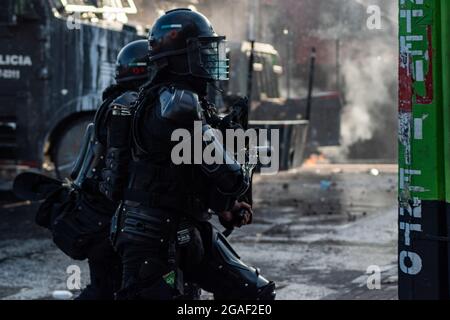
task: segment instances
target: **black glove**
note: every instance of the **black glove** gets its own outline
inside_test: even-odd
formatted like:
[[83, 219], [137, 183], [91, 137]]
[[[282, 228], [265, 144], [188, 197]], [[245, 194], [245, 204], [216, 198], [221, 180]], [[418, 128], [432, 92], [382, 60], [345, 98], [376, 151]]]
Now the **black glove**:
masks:
[[233, 228], [242, 226], [243, 223], [246, 217], [246, 214], [250, 214], [250, 218], [248, 223], [246, 224], [248, 225], [252, 223], [252, 219], [253, 215], [251, 211], [249, 211], [244, 208], [239, 208], [236, 210], [231, 210], [232, 218], [230, 221], [225, 220], [222, 216], [219, 216], [219, 220], [222, 225], [223, 226], [227, 229], [233, 229]]

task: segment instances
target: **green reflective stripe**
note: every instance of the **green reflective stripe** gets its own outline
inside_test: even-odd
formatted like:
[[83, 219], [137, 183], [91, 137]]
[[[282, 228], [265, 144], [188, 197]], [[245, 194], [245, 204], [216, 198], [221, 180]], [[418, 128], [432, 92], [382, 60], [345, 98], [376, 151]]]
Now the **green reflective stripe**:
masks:
[[147, 66], [147, 63], [145, 62], [137, 62], [133, 63], [129, 63], [128, 66], [132, 67], [136, 67]]
[[169, 29], [182, 28], [182, 25], [180, 24], [172, 24], [170, 25], [165, 25], [161, 26], [161, 28], [162, 30]]

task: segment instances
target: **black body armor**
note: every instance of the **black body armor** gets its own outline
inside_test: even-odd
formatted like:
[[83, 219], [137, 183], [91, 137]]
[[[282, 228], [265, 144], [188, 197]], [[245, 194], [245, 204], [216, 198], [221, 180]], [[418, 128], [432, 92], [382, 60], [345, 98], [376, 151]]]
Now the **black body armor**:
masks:
[[[158, 89], [148, 105], [139, 104], [134, 116], [132, 138], [133, 160], [130, 165], [130, 171], [127, 188], [124, 194], [124, 200], [116, 212], [112, 224], [112, 240], [121, 256], [124, 264], [124, 280], [122, 289], [118, 294], [118, 299], [166, 299], [181, 298], [186, 294], [183, 284], [186, 282], [199, 284], [203, 288], [212, 288], [218, 298], [223, 298], [230, 284], [247, 290], [235, 290], [232, 297], [254, 299], [274, 299], [274, 284], [261, 277], [256, 270], [242, 263], [223, 237], [219, 237], [208, 221], [213, 210], [222, 211], [230, 210], [234, 203], [248, 188], [248, 179], [239, 164], [225, 158], [223, 164], [186, 164], [176, 165], [172, 162], [171, 153], [174, 143], [171, 139], [173, 131], [181, 128], [193, 133], [193, 122], [199, 120], [200, 132], [210, 139], [201, 145], [202, 149], [211, 142], [217, 144], [216, 149], [224, 148], [217, 140], [213, 139], [214, 131], [203, 119], [203, 109], [196, 94], [188, 90], [169, 85]], [[228, 283], [217, 282], [220, 286], [214, 285], [215, 269], [218, 265], [226, 266], [224, 275], [236, 281]], [[173, 273], [173, 281], [167, 281], [166, 276]], [[223, 149], [223, 158], [230, 157]], [[223, 256], [224, 261], [216, 260]]]
[[[191, 216], [201, 221], [210, 218], [208, 208], [218, 212], [229, 210], [240, 195], [245, 192], [248, 187], [248, 180], [238, 163], [229, 156], [224, 147], [213, 137], [214, 133], [212, 129], [204, 120], [202, 109], [197, 94], [185, 89], [164, 86], [158, 90], [158, 95], [152, 104], [140, 107], [135, 114], [133, 133], [133, 162], [131, 166], [131, 173], [124, 199], [150, 207], [154, 207], [177, 211], [181, 214]], [[210, 137], [209, 143], [215, 143], [217, 150], [221, 149], [224, 157], [223, 164], [208, 164], [200, 159], [190, 158], [190, 163], [186, 164], [175, 165], [171, 158], [173, 148], [177, 142], [172, 141], [172, 133], [178, 129], [186, 129], [195, 140], [193, 124], [196, 120], [200, 129], [198, 133]], [[208, 142], [203, 141], [201, 145], [202, 151]], [[192, 146], [194, 141], [187, 142]]]
[[107, 148], [106, 153], [105, 166], [102, 171], [102, 181], [99, 185], [101, 192], [109, 199], [116, 202], [122, 199], [122, 193], [127, 177], [129, 163], [131, 158], [130, 145], [130, 136], [131, 120], [134, 103], [138, 96], [136, 92], [127, 91], [113, 101], [110, 105], [110, 110], [108, 116], [108, 122], [106, 126], [107, 135], [106, 133]]

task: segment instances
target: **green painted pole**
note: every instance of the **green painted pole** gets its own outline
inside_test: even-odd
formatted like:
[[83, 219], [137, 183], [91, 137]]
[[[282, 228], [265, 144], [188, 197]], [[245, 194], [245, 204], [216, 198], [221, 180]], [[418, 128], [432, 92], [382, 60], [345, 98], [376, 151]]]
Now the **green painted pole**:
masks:
[[447, 269], [447, 286], [448, 290], [447, 295], [447, 299], [450, 295], [450, 247], [449, 243], [450, 229], [450, 154], [450, 1], [441, 1], [441, 20], [442, 66], [443, 109], [442, 113], [443, 125], [443, 164], [445, 175], [445, 191], [446, 213], [447, 261], [446, 265]]
[[431, 0], [399, 0], [399, 32], [400, 48], [399, 71], [399, 299], [446, 299], [450, 298], [449, 283], [448, 218], [450, 195], [449, 145], [450, 133], [450, 97], [447, 89], [450, 82], [449, 47], [449, 1]]

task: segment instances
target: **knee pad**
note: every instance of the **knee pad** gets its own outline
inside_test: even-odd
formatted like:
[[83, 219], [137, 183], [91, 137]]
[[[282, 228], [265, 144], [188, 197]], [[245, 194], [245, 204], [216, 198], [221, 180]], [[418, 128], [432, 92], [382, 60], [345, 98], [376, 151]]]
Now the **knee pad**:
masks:
[[211, 243], [209, 257], [209, 262], [216, 271], [218, 277], [225, 276], [229, 284], [225, 290], [218, 290], [217, 295], [215, 292], [215, 297], [219, 299], [273, 300], [275, 299], [275, 283], [268, 280], [261, 276], [258, 269], [248, 266], [240, 260], [240, 258], [231, 246], [223, 234], [211, 227]]

